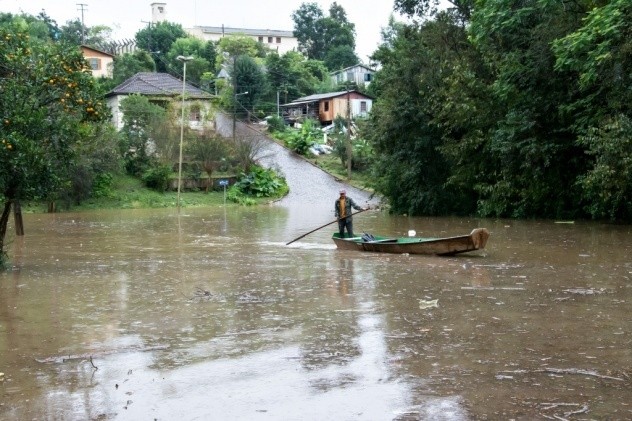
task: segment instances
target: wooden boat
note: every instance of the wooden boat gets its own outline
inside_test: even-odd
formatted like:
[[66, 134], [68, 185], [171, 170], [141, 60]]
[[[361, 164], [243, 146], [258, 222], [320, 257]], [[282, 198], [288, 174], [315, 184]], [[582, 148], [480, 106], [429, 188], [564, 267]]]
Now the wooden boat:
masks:
[[345, 238], [340, 238], [339, 233], [334, 233], [332, 238], [338, 249], [387, 253], [400, 253], [435, 255], [447, 256], [467, 252], [484, 249], [490, 234], [486, 228], [476, 228], [468, 235], [440, 238], [401, 237], [397, 238], [393, 238], [378, 236], [374, 236], [365, 234], [359, 237]]

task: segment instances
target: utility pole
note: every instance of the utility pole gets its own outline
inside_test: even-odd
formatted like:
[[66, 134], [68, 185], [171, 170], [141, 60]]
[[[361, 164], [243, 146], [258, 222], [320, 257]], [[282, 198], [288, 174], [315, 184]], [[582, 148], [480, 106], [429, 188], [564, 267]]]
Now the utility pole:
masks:
[[[236, 141], [236, 116], [237, 100], [237, 96], [236, 63], [236, 55], [233, 55], [233, 66], [231, 74], [233, 83], [233, 97], [234, 101], [233, 108], [233, 120], [232, 135], [233, 145]], [[223, 31], [223, 24], [222, 29]]]
[[351, 180], [352, 155], [351, 132], [351, 104], [349, 87], [347, 84], [347, 145], [346, 149], [347, 153], [347, 168], [348, 180]]
[[142, 23], [146, 23], [147, 25], [147, 51], [149, 51], [149, 55], [152, 59], [154, 62], [154, 73], [158, 70], [156, 65], [156, 61], [158, 57], [154, 55], [158, 53], [161, 51], [152, 51], [151, 48], [151, 30], [153, 23], [154, 22], [148, 22], [144, 20], [139, 21]]
[[84, 11], [86, 6], [89, 6], [86, 4], [82, 3], [78, 3], [77, 6], [79, 6], [79, 10], [81, 10], [81, 43], [85, 45], [85, 32], [84, 15]]

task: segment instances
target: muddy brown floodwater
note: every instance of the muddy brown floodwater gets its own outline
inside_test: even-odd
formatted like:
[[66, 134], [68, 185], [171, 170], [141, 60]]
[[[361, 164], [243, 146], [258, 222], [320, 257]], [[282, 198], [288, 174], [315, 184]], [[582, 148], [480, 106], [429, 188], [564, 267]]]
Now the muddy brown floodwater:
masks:
[[433, 420], [632, 419], [632, 271], [630, 227], [589, 223], [559, 224], [549, 221], [516, 221], [395, 217], [379, 212], [366, 212], [355, 217], [356, 232], [403, 234], [413, 228], [422, 236], [458, 235], [484, 225], [492, 233], [486, 250], [456, 257], [442, 257], [371, 254], [336, 250], [330, 238], [333, 228], [320, 230], [286, 247], [287, 241], [331, 218], [329, 202], [323, 209], [298, 210], [280, 205], [254, 208], [184, 209], [179, 217], [174, 210], [133, 210], [62, 214], [25, 215], [26, 236], [11, 243], [12, 269], [0, 275], [0, 419], [29, 420]]

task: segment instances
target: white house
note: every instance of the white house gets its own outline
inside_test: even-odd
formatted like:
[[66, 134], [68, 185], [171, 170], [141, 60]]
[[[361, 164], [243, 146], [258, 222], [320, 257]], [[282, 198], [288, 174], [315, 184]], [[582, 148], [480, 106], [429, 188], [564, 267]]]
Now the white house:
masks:
[[330, 73], [333, 83], [338, 84], [343, 84], [346, 82], [355, 82], [359, 86], [363, 86], [368, 87], [372, 80], [375, 73], [375, 70], [363, 64], [358, 64], [353, 66], [352, 66]]
[[[123, 114], [120, 108], [121, 101], [128, 96], [135, 94], [146, 96], [151, 102], [160, 103], [176, 101], [180, 103], [182, 99], [183, 87], [182, 81], [166, 73], [158, 73], [142, 72], [136, 74], [106, 94], [106, 101], [112, 113], [112, 122], [119, 131], [123, 126]], [[185, 108], [188, 112], [189, 127], [196, 129], [201, 129], [211, 108], [210, 100], [214, 96], [185, 82]], [[208, 124], [215, 124], [211, 120]]]
[[250, 37], [276, 51], [281, 55], [289, 51], [298, 50], [298, 41], [292, 31], [265, 29], [258, 29], [236, 28], [226, 27], [222, 25], [218, 27], [214, 26], [198, 26], [184, 30], [190, 35], [208, 41], [218, 41], [225, 36], [236, 35], [244, 35]]
[[[226, 36], [235, 35], [243, 35], [248, 36], [276, 51], [281, 55], [289, 51], [298, 51], [298, 41], [292, 31], [271, 29], [262, 29], [240, 28], [227, 27], [223, 26], [195, 26], [192, 28], [183, 28], [189, 35], [206, 41], [217, 41]], [[151, 4], [152, 12], [152, 22], [157, 23], [167, 20], [167, 14], [166, 3], [162, 2], [155, 2]]]

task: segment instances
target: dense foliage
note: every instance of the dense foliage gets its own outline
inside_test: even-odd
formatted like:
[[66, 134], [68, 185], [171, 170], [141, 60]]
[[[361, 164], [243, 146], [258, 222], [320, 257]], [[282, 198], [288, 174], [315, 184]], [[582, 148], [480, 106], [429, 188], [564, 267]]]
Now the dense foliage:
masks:
[[98, 125], [109, 117], [108, 109], [99, 97], [95, 82], [79, 49], [70, 45], [59, 43], [53, 44], [36, 40], [32, 41], [26, 30], [28, 26], [18, 23], [0, 28], [0, 119], [0, 192], [5, 202], [4, 211], [0, 220], [0, 251], [4, 251], [4, 238], [11, 205], [23, 200], [36, 199], [55, 199], [63, 188], [67, 187], [78, 162], [74, 156], [85, 142], [99, 137], [83, 135], [96, 133]]
[[307, 58], [323, 61], [329, 70], [338, 70], [358, 63], [358, 58], [355, 52], [355, 25], [348, 21], [344, 8], [333, 1], [329, 10], [329, 16], [325, 16], [322, 10], [317, 3], [304, 3], [291, 15], [294, 22], [294, 34], [298, 41], [300, 50]]
[[186, 33], [180, 24], [165, 21], [154, 24], [150, 24], [147, 28], [141, 30], [136, 33], [136, 43], [137, 47], [146, 51], [154, 58], [156, 65], [156, 70], [160, 72], [167, 72], [169, 69], [169, 62], [165, 57], [170, 50], [172, 45], [177, 39], [187, 37]]
[[[632, 220], [631, 189], [630, 130], [632, 33], [632, 5], [629, 1], [617, 0], [605, 3], [587, 0], [571, 3], [543, 0], [487, 0], [477, 1], [453, 1], [456, 7], [411, 24], [392, 23], [384, 33], [384, 42], [372, 57], [383, 65], [370, 89], [379, 98], [374, 105], [370, 134], [378, 155], [376, 170], [377, 188], [391, 200], [394, 211], [415, 214], [475, 213], [486, 216], [571, 218], [586, 217]], [[401, 11], [417, 19], [432, 9], [433, 1], [397, 0], [396, 5]]]
[[288, 193], [288, 187], [284, 177], [275, 170], [261, 167], [257, 165], [253, 165], [248, 172], [244, 172], [240, 174], [238, 182], [233, 185], [230, 190], [228, 196], [230, 200], [247, 205], [255, 204], [256, 203], [253, 199], [249, 199], [248, 196], [253, 196], [258, 198], [269, 197], [281, 197]]

